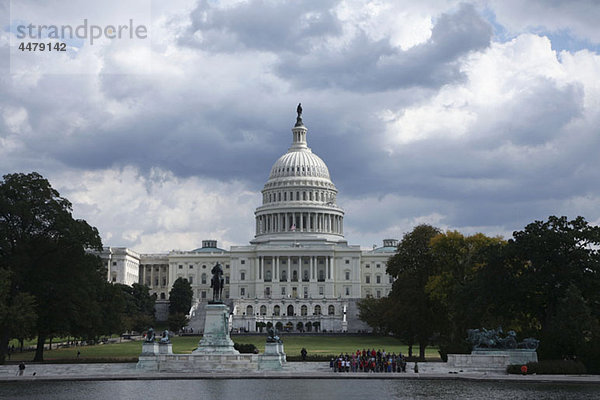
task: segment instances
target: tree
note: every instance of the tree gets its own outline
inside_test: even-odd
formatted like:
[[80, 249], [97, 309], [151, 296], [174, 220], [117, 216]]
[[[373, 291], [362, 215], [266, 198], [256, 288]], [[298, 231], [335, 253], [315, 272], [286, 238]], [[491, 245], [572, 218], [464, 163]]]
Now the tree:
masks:
[[[18, 292], [14, 295], [11, 291], [11, 272], [4, 269], [0, 269], [0, 326], [4, 327], [4, 334], [9, 338], [17, 338], [21, 340], [33, 336], [34, 332], [35, 324], [37, 320], [35, 298], [28, 293], [22, 292]], [[4, 360], [0, 360], [0, 363], [4, 363]]]
[[154, 325], [155, 320], [154, 315], [154, 307], [156, 299], [156, 294], [150, 295], [148, 286], [135, 283], [131, 286], [120, 284], [113, 284], [119, 290], [125, 304], [124, 310], [122, 312], [122, 325], [125, 330], [141, 332]]
[[170, 314], [168, 318], [168, 322], [169, 330], [173, 331], [174, 332], [178, 332], [189, 323], [189, 319], [186, 314], [180, 313], [176, 313], [174, 314]]
[[479, 233], [467, 237], [456, 231], [450, 231], [439, 235], [432, 239], [430, 244], [431, 252], [434, 262], [433, 272], [429, 278], [425, 288], [430, 300], [436, 304], [441, 324], [440, 329], [440, 351], [444, 358], [447, 351], [458, 352], [465, 352], [469, 350], [469, 346], [466, 342], [466, 333], [469, 328], [479, 327], [484, 320], [490, 303], [496, 301], [485, 297], [481, 290], [479, 277], [482, 270], [486, 267], [488, 252], [484, 251], [491, 247], [500, 248], [504, 242], [501, 238], [492, 238]]
[[264, 328], [268, 325], [264, 322], [260, 321], [261, 322], [256, 322], [256, 329], [258, 329], [260, 333], [262, 333]]
[[438, 324], [439, 316], [426, 290], [426, 286], [434, 271], [434, 259], [430, 249], [430, 241], [440, 233], [439, 229], [429, 225], [424, 224], [416, 227], [410, 232], [405, 234], [398, 246], [397, 253], [388, 260], [386, 272], [395, 278], [389, 297], [391, 301], [388, 306], [388, 315], [383, 318], [390, 321], [389, 328], [393, 333], [412, 347], [413, 340], [419, 344], [421, 360], [425, 358], [425, 350]]
[[[70, 202], [64, 198], [40, 175], [34, 172], [29, 174], [6, 174], [0, 182], [0, 269], [11, 271], [12, 275], [10, 291], [13, 299], [19, 293], [28, 293], [35, 298], [37, 319], [35, 329], [38, 339], [35, 361], [43, 361], [43, 348], [46, 338], [60, 334], [85, 335], [97, 334], [101, 326], [101, 307], [97, 301], [106, 275], [102, 261], [87, 250], [101, 250], [102, 246], [98, 231], [82, 220], [72, 218]], [[2, 357], [8, 342], [8, 327], [2, 326], [0, 349]]]
[[187, 279], [181, 277], [176, 279], [170, 292], [169, 293], [169, 314], [182, 313], [188, 315], [192, 305], [193, 291], [190, 284]]
[[315, 332], [318, 332], [320, 328], [320, 323], [319, 321], [315, 321], [314, 323], [313, 321], [313, 326], [315, 330]]
[[[577, 314], [577, 324], [583, 326], [596, 325], [600, 314], [600, 227], [589, 225], [582, 216], [570, 221], [565, 217], [550, 216], [547, 221], [536, 221], [526, 226], [523, 231], [514, 232], [513, 237], [507, 245], [515, 278], [514, 294], [530, 323], [527, 333], [540, 336], [540, 356], [547, 358], [560, 358], [565, 350], [553, 345], [558, 341], [563, 341], [559, 336], [574, 335], [574, 337], [565, 338], [563, 343], [582, 343], [587, 335], [585, 331], [569, 329], [562, 331], [561, 325], [556, 320], [570, 314], [569, 320], [575, 316], [575, 308], [585, 309], [583, 305], [589, 305], [589, 313]], [[580, 345], [568, 345], [568, 351], [579, 351]], [[590, 321], [584, 322], [589, 317]]]
[[375, 299], [376, 298], [367, 297], [359, 300], [358, 304], [359, 310], [359, 319], [368, 324], [373, 329], [375, 333], [386, 334], [390, 331], [390, 325], [387, 316], [387, 311], [390, 304], [387, 298]]

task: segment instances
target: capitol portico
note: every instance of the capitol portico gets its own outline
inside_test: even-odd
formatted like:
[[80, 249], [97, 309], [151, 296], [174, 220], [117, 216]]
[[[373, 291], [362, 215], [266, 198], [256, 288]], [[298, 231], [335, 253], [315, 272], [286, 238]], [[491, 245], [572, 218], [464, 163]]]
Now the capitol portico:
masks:
[[[397, 240], [385, 239], [382, 247], [366, 251], [355, 245], [349, 245], [344, 238], [344, 210], [337, 205], [337, 189], [331, 179], [327, 165], [307, 146], [307, 129], [303, 123], [300, 105], [297, 120], [292, 129], [292, 145], [274, 164], [262, 191], [262, 204], [255, 210], [255, 236], [247, 246], [233, 246], [228, 250], [217, 248], [217, 240], [203, 240], [201, 248], [188, 251], [173, 251], [167, 254], [138, 254], [128, 249], [118, 248], [107, 248], [104, 255], [109, 268], [109, 280], [120, 281], [119, 276], [136, 277], [139, 283], [149, 286], [152, 293], [156, 293], [159, 304], [168, 302], [168, 293], [174, 281], [180, 277], [188, 279], [194, 291], [195, 305], [192, 310], [191, 328], [199, 330], [203, 321], [201, 313], [210, 295], [210, 269], [218, 262], [223, 265], [225, 282], [224, 296], [232, 307], [232, 325], [234, 329], [254, 331], [270, 323], [280, 328], [327, 331], [355, 331], [369, 328], [358, 319], [357, 301], [361, 298], [386, 296], [391, 289], [392, 279], [385, 273], [387, 259], [396, 251]], [[124, 254], [120, 257], [107, 257], [107, 255]]]

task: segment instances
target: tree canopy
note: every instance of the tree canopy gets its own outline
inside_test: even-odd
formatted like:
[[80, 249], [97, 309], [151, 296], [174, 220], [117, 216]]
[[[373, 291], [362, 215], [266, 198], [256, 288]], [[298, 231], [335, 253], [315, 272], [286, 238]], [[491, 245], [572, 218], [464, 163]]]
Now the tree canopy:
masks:
[[172, 287], [171, 291], [169, 293], [169, 314], [175, 314], [180, 313], [185, 315], [189, 314], [192, 304], [193, 295], [193, 291], [191, 285], [187, 279], [179, 277], [175, 280]]
[[403, 237], [394, 256], [388, 260], [387, 272], [396, 278], [389, 296], [382, 299], [369, 299], [360, 302], [360, 317], [378, 331], [391, 332], [410, 345], [416, 342], [423, 346], [435, 341], [443, 357], [450, 352], [466, 352], [470, 348], [465, 340], [467, 328], [493, 328], [501, 326], [506, 330], [515, 330], [520, 338], [533, 336], [540, 339], [539, 355], [543, 359], [561, 359], [575, 357], [583, 359], [591, 370], [600, 371], [600, 257], [600, 227], [590, 225], [582, 216], [570, 221], [565, 217], [550, 216], [547, 221], [536, 221], [515, 232], [510, 240], [486, 236], [480, 233], [468, 236], [456, 231], [442, 232], [428, 225], [419, 225]]
[[[71, 213], [71, 203], [60, 195], [43, 176], [35, 173], [5, 175], [0, 183], [0, 270], [10, 271], [10, 298], [12, 302], [32, 295], [37, 319], [31, 335], [39, 337], [35, 359], [41, 361], [43, 357], [43, 345], [47, 337], [62, 334], [68, 334], [80, 336], [96, 334], [102, 327], [102, 314], [99, 299], [105, 283], [105, 269], [99, 258], [89, 250], [102, 250], [102, 244], [97, 229], [88, 225], [84, 220], [74, 219]], [[2, 358], [11, 334], [8, 326], [2, 325], [1, 332], [0, 354]]]

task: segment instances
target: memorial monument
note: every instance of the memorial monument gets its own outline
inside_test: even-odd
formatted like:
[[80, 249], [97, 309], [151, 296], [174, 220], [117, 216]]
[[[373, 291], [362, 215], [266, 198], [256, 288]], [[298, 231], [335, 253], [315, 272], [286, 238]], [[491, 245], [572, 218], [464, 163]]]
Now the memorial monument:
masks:
[[205, 316], [204, 333], [198, 347], [192, 354], [240, 354], [234, 348], [234, 344], [229, 335], [229, 307], [222, 302], [223, 278], [223, 269], [218, 261], [211, 271], [212, 274], [211, 285], [213, 292], [212, 300], [205, 307], [206, 311]]
[[264, 354], [260, 355], [259, 366], [259, 370], [280, 370], [286, 362], [286, 356], [283, 349], [283, 343], [277, 334], [275, 328], [271, 327], [268, 331], [268, 336], [265, 345], [265, 350]]
[[482, 372], [505, 373], [509, 365], [524, 365], [530, 362], [537, 362], [538, 358], [536, 352], [539, 342], [537, 339], [529, 338], [525, 339], [521, 342], [518, 342], [514, 331], [509, 331], [505, 336], [501, 327], [489, 330], [484, 328], [480, 329], [468, 329], [468, 339], [472, 346], [471, 354], [449, 354], [446, 369], [474, 372]]
[[[222, 302], [223, 280], [223, 269], [218, 261], [212, 269], [211, 287], [213, 291], [212, 301], [206, 305], [205, 328], [197, 349], [190, 354], [173, 354], [168, 331], [164, 331], [162, 337], [157, 344], [154, 332], [151, 327], [143, 344], [142, 352], [136, 368], [153, 371], [176, 372], [212, 372], [220, 370], [233, 370], [240, 369], [250, 371], [255, 371], [259, 369], [259, 355], [253, 354], [241, 354], [235, 349], [229, 333], [229, 307]], [[265, 369], [278, 369], [274, 361], [269, 363]], [[283, 359], [278, 353], [278, 360]], [[269, 362], [273, 357], [268, 357]], [[281, 360], [278, 367], [281, 368]]]
[[468, 329], [468, 340], [472, 345], [472, 355], [508, 355], [508, 364], [512, 365], [516, 364], [523, 365], [529, 362], [537, 362], [538, 359], [536, 350], [539, 344], [539, 340], [532, 338], [525, 338], [522, 342], [518, 342], [516, 333], [511, 330], [505, 336], [501, 326], [500, 328], [488, 330], [484, 328], [480, 329]]

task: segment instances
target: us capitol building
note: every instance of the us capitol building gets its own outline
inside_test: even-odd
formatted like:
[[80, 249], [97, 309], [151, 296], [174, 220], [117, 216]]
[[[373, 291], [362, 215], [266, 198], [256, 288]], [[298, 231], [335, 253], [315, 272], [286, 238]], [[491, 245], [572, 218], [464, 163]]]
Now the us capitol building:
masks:
[[136, 282], [148, 286], [157, 296], [157, 318], [166, 319], [169, 292], [174, 281], [181, 277], [190, 281], [194, 294], [194, 305], [192, 309], [190, 326], [196, 331], [203, 329], [203, 308], [213, 294], [210, 288], [211, 268], [218, 262], [223, 266], [225, 282], [224, 295], [232, 310], [231, 323], [234, 330], [254, 331], [270, 322], [281, 329], [312, 331], [357, 331], [369, 328], [358, 318], [357, 302], [360, 298], [386, 296], [391, 289], [392, 279], [386, 272], [386, 261], [395, 252], [398, 240], [385, 239], [382, 246], [365, 252], [357, 245], [348, 245], [343, 232], [344, 211], [336, 202], [338, 192], [330, 177], [328, 167], [307, 145], [307, 129], [302, 122], [302, 110], [299, 104], [297, 121], [292, 130], [292, 145], [274, 164], [262, 192], [262, 204], [255, 211], [255, 236], [247, 246], [232, 246], [229, 251], [217, 247], [217, 240], [202, 240], [202, 247], [188, 251], [173, 251], [166, 254], [139, 254], [128, 248], [106, 247], [102, 256], [108, 265], [108, 280], [131, 285]]

